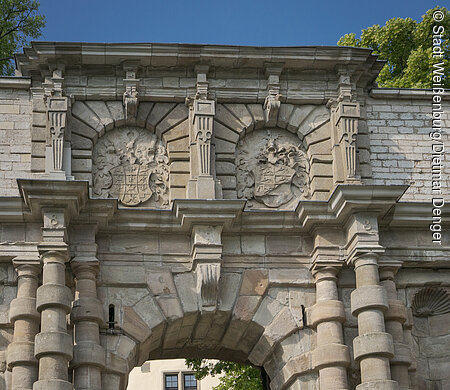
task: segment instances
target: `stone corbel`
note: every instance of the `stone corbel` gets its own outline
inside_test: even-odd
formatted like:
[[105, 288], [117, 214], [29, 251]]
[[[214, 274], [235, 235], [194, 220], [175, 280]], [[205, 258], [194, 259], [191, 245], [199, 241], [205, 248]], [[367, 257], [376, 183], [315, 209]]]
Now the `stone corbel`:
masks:
[[222, 198], [222, 191], [220, 183], [216, 178], [215, 171], [215, 161], [214, 132], [213, 127], [215, 112], [215, 101], [209, 98], [207, 76], [208, 66], [196, 66], [197, 78], [197, 89], [195, 98], [187, 98], [186, 103], [190, 110], [189, 116], [190, 130], [190, 179], [187, 188], [187, 197], [191, 199], [218, 199]]
[[221, 234], [223, 226], [194, 225], [192, 230], [193, 248], [192, 254], [193, 260], [193, 270], [196, 275], [197, 281], [197, 293], [200, 299], [200, 304], [203, 311], [214, 311], [217, 306], [217, 300], [218, 288], [221, 270], [221, 261], [222, 251]]
[[125, 63], [123, 68], [125, 72], [126, 76], [123, 80], [125, 91], [123, 95], [123, 103], [125, 110], [125, 119], [128, 121], [135, 121], [137, 114], [139, 102], [139, 94], [138, 89], [140, 80], [136, 78], [137, 68], [137, 64], [133, 63]]
[[339, 73], [339, 79], [338, 90], [339, 94], [338, 98], [329, 102], [329, 106], [331, 110], [333, 129], [332, 140], [333, 144], [334, 172], [335, 183], [360, 183], [360, 178], [357, 172], [357, 139], [360, 114], [360, 106], [358, 102], [352, 100], [352, 88], [350, 74], [343, 71]]
[[267, 84], [268, 93], [263, 106], [265, 118], [266, 126], [275, 126], [277, 121], [278, 113], [279, 109], [281, 105], [280, 98], [280, 75], [283, 69], [282, 65], [278, 64], [270, 64], [266, 66], [266, 75], [268, 79], [268, 86]]

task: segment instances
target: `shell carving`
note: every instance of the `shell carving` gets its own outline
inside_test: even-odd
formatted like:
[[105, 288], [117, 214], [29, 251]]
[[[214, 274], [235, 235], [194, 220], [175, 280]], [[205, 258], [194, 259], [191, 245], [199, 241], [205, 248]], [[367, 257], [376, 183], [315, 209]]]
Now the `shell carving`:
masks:
[[442, 288], [432, 287], [428, 287], [420, 290], [415, 294], [411, 307], [415, 316], [420, 317], [424, 317], [436, 315], [443, 314], [450, 312], [450, 296], [449, 292]]

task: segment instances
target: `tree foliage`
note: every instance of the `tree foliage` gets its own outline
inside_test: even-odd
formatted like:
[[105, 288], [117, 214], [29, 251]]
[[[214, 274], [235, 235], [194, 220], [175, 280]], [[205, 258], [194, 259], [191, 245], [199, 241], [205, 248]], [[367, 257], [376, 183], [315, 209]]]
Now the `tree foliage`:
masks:
[[214, 376], [225, 374], [219, 378], [220, 382], [218, 386], [214, 387], [214, 390], [263, 390], [260, 370], [255, 367], [248, 365], [240, 364], [232, 362], [221, 361], [213, 363], [205, 359], [186, 359], [187, 366], [194, 371], [198, 381], [209, 375]]
[[[410, 18], [393, 18], [388, 20], [384, 26], [376, 25], [363, 29], [359, 39], [354, 33], [346, 34], [338, 40], [338, 46], [348, 46], [370, 48], [383, 60], [388, 61], [380, 72], [377, 82], [380, 87], [411, 88], [432, 88], [432, 80], [433, 64], [442, 61], [444, 65], [444, 73], [448, 76], [443, 78], [446, 89], [450, 87], [450, 29], [450, 13], [446, 8], [438, 6], [429, 10], [422, 17], [422, 21], [418, 22]], [[433, 58], [433, 35], [437, 35], [432, 29], [442, 25], [444, 32], [441, 38], [444, 54], [442, 59]], [[433, 20], [433, 13], [438, 10], [444, 14], [444, 20], [437, 22]]]
[[45, 17], [39, 14], [39, 2], [32, 0], [0, 0], [0, 74], [7, 75], [11, 75], [14, 70], [14, 66], [12, 62], [13, 54], [28, 43], [30, 38], [36, 39], [40, 36], [45, 25]]

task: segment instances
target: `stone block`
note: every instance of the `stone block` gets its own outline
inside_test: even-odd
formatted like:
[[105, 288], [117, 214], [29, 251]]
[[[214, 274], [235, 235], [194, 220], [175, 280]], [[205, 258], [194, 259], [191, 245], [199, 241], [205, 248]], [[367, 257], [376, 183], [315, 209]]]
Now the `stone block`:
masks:
[[237, 300], [233, 312], [233, 318], [240, 320], [244, 322], [250, 322], [252, 319], [262, 298], [259, 296], [240, 296]]
[[218, 306], [220, 310], [225, 311], [231, 311], [233, 307], [239, 288], [241, 277], [240, 273], [226, 273], [222, 272], [219, 282], [218, 295]]
[[147, 271], [147, 284], [150, 290], [155, 296], [164, 295], [166, 296], [171, 295], [176, 295], [177, 291], [174, 283], [172, 274], [170, 270], [158, 269], [151, 269]]
[[263, 296], [268, 286], [269, 279], [268, 278], [268, 270], [246, 270], [243, 274], [241, 287], [239, 295], [258, 295]]
[[266, 254], [265, 243], [265, 235], [243, 235], [241, 238], [241, 249], [243, 254]]
[[160, 308], [156, 303], [154, 299], [151, 295], [147, 295], [134, 305], [133, 309], [136, 313], [143, 321], [147, 326], [151, 330], [165, 321]]
[[124, 331], [132, 337], [141, 342], [145, 341], [146, 339], [150, 337], [151, 332], [148, 326], [136, 312], [131, 307], [123, 306], [123, 323], [122, 327]]
[[[429, 332], [429, 336], [444, 336], [450, 334], [450, 313], [445, 313], [445, 314], [429, 316], [428, 318]], [[416, 322], [417, 318], [414, 318], [414, 325]]]

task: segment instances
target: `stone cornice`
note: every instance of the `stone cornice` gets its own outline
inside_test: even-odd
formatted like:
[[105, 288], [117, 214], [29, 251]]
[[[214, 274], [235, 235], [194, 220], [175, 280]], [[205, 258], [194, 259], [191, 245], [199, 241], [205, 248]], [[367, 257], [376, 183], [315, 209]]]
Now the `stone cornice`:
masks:
[[31, 78], [29, 77], [25, 77], [5, 76], [1, 76], [0, 79], [0, 88], [3, 89], [3, 88], [8, 89], [23, 89], [28, 90], [31, 86]]
[[[73, 215], [72, 220], [73, 224], [96, 223], [101, 231], [117, 231], [121, 228], [138, 231], [183, 231], [181, 220], [185, 217], [185, 226], [196, 219], [201, 224], [207, 224], [214, 210], [213, 203], [224, 211], [225, 231], [273, 232], [275, 228], [279, 232], [314, 232], [316, 228], [326, 225], [330, 227], [343, 227], [350, 213], [365, 211], [376, 214], [379, 220], [380, 230], [403, 228], [420, 228], [427, 229], [430, 223], [432, 206], [428, 203], [406, 202], [396, 202], [406, 188], [405, 186], [376, 186], [342, 185], [337, 187], [328, 201], [301, 201], [296, 210], [243, 210], [244, 200], [218, 200], [214, 201], [194, 200], [175, 200], [172, 210], [118, 207], [117, 199], [87, 199], [82, 198], [72, 199], [79, 211], [79, 215]], [[0, 223], [14, 223], [40, 220], [41, 216], [30, 212], [29, 204], [35, 200], [34, 196], [25, 196], [24, 201], [18, 197], [0, 197]], [[72, 185], [83, 187], [87, 182], [63, 181], [54, 181], [61, 185], [67, 185], [66, 193], [70, 196]], [[39, 187], [41, 180], [19, 180], [22, 189], [26, 182], [28, 186], [35, 181]], [[41, 196], [51, 199], [52, 191], [50, 186]], [[442, 209], [443, 215], [449, 215], [450, 205], [446, 204]], [[450, 218], [443, 216], [442, 226], [450, 225]], [[55, 196], [53, 205], [57, 207], [59, 198]], [[185, 209], [190, 213], [183, 215]], [[194, 219], [189, 217], [197, 215]]]
[[37, 218], [41, 217], [44, 208], [53, 209], [64, 209], [67, 220], [76, 215], [78, 215], [85, 205], [88, 197], [88, 183], [84, 181], [70, 181], [58, 180], [36, 179], [18, 179], [17, 181], [20, 193], [25, 205], [32, 217]]
[[[376, 99], [393, 99], [391, 98], [400, 99], [427, 100], [431, 100], [432, 96], [434, 95], [432, 89], [419, 89], [397, 88], [375, 88], [370, 91], [369, 96]], [[450, 89], [446, 89], [444, 93], [440, 95], [443, 100], [450, 100]]]
[[[359, 63], [367, 63], [371, 66], [376, 62], [376, 56], [371, 56], [372, 49], [332, 46], [311, 46], [271, 47], [192, 44], [154, 43], [103, 43], [49, 42], [31, 42], [31, 47], [24, 48], [24, 54], [17, 53], [15, 57], [20, 70], [32, 63], [36, 65], [51, 58], [58, 58], [58, 60], [71, 59], [71, 65], [120, 65], [126, 60], [136, 60], [143, 66], [184, 66], [201, 62], [211, 65], [226, 67], [264, 67], [269, 62], [283, 63], [285, 68], [302, 68], [327, 63], [330, 70], [339, 64], [348, 64], [350, 60]], [[385, 63], [380, 61], [376, 65], [381, 68]]]
[[173, 204], [173, 211], [180, 222], [182, 228], [190, 230], [193, 225], [221, 225], [229, 229], [235, 220], [242, 212], [245, 206], [246, 201], [242, 200], [208, 200], [200, 199], [190, 200], [176, 199]]
[[[65, 42], [32, 42], [30, 47], [24, 49], [23, 53], [18, 53], [15, 58], [18, 71], [22, 76], [32, 76], [36, 81], [43, 80], [50, 75], [50, 68], [56, 64], [66, 65], [66, 73], [70, 77], [70, 68], [77, 68], [76, 76], [82, 75], [84, 66], [92, 75], [92, 66], [101, 69], [120, 78], [123, 72], [123, 63], [131, 61], [136, 64], [136, 71], [142, 75], [152, 73], [152, 68], [158, 72], [162, 69], [186, 69], [190, 74], [197, 65], [207, 65], [211, 69], [219, 69], [221, 74], [226, 70], [233, 73], [235, 69], [247, 69], [263, 83], [267, 82], [265, 72], [268, 66], [282, 64], [284, 77], [304, 71], [309, 71], [326, 73], [333, 75], [325, 80], [336, 78], [336, 68], [341, 67], [351, 68], [354, 82], [360, 87], [371, 86], [385, 62], [377, 60], [370, 49], [332, 46], [263, 47], [190, 44], [138, 43], [87, 43]], [[93, 87], [67, 84], [66, 95], [81, 99], [85, 99], [102, 96], [108, 99], [121, 97], [123, 90], [119, 85], [115, 88]], [[218, 85], [213, 87], [216, 98], [223, 101], [240, 99], [259, 100], [266, 98], [261, 93], [266, 90], [265, 85], [261, 90], [247, 87], [238, 87], [233, 83], [232, 87], [223, 88]], [[144, 78], [139, 97], [144, 100], [185, 99], [187, 91], [181, 85], [177, 88], [146, 88]], [[316, 90], [283, 90], [283, 101], [298, 102], [326, 103], [335, 89], [331, 86], [331, 90], [318, 94]]]
[[310, 230], [319, 225], [325, 222], [337, 226], [343, 226], [348, 218], [354, 213], [363, 212], [382, 217], [393, 207], [407, 189], [407, 186], [379, 186], [373, 185], [369, 186], [355, 185], [340, 185], [335, 188], [328, 201], [316, 202], [318, 201], [306, 201], [300, 202], [297, 208], [298, 216], [301, 224], [305, 229]]

